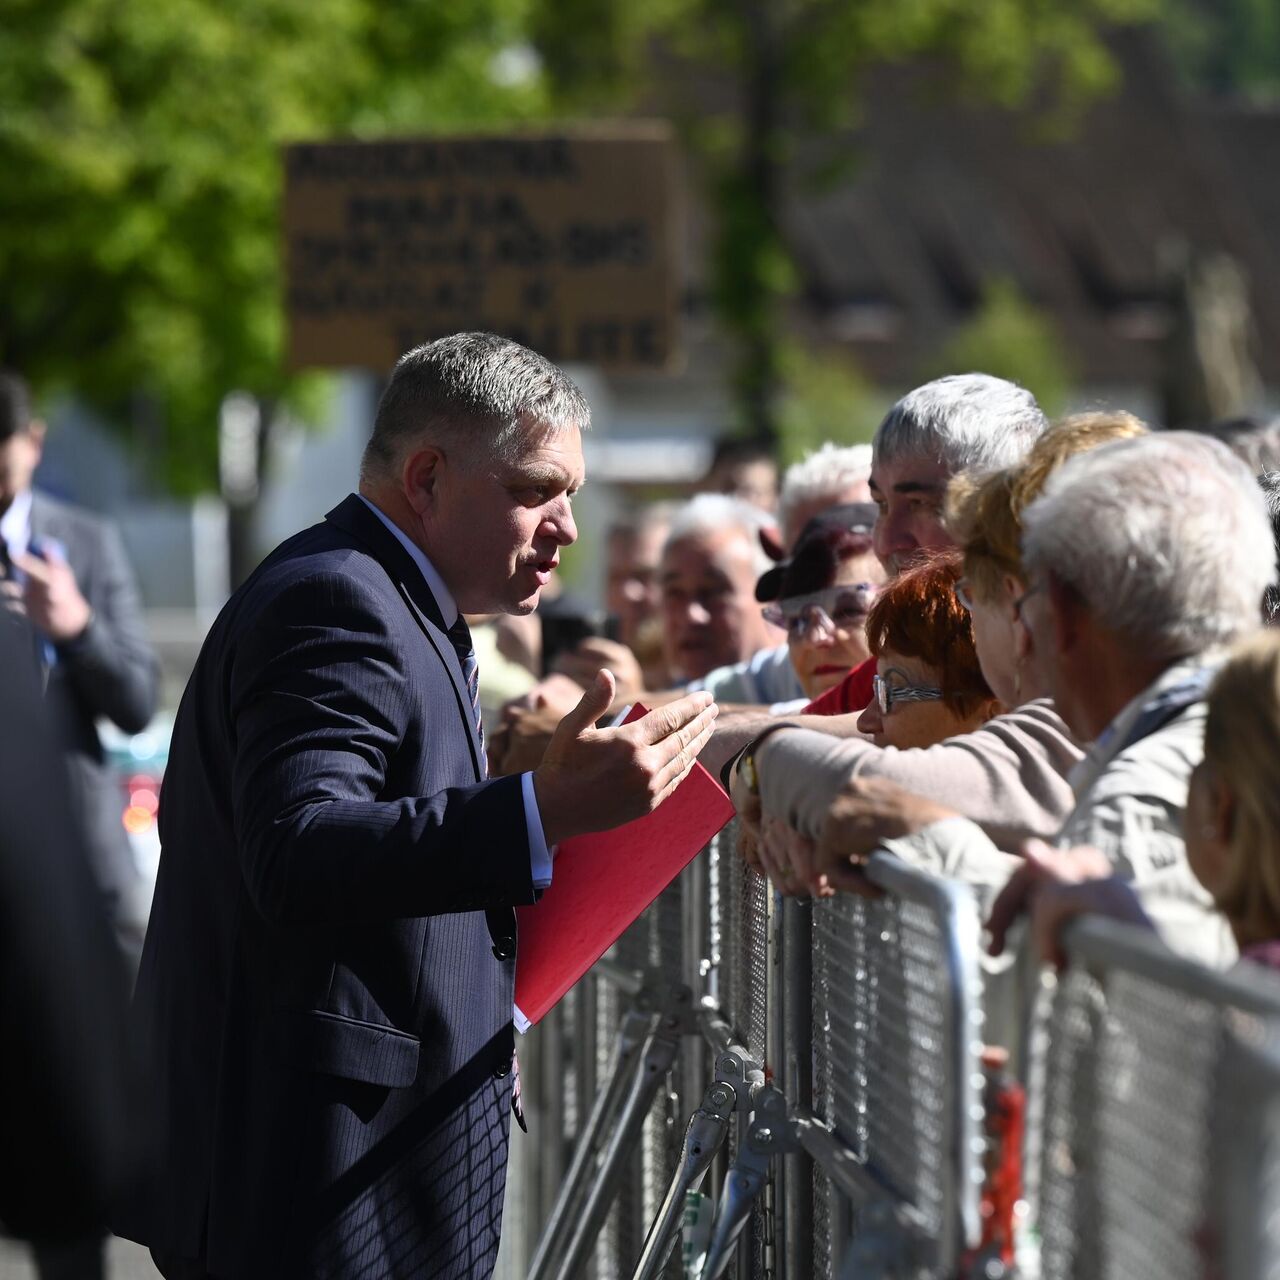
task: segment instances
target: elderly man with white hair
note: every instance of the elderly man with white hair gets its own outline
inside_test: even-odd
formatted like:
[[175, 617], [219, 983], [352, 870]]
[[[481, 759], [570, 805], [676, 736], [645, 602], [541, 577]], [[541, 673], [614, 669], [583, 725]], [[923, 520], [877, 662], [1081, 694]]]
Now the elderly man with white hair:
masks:
[[830, 507], [870, 501], [870, 480], [872, 453], [870, 443], [841, 446], [827, 442], [788, 467], [783, 476], [778, 505], [784, 547], [791, 551], [808, 521]]
[[725, 495], [701, 493], [675, 512], [661, 556], [658, 578], [664, 650], [668, 670], [679, 679], [699, 680], [726, 664], [748, 663], [756, 654], [775, 647], [780, 633], [765, 620], [753, 594], [758, 577], [771, 565], [758, 537], [768, 518], [748, 502]]
[[[1111, 444], [1073, 458], [1059, 469], [1023, 515], [1023, 558], [1029, 586], [1017, 606], [1034, 640], [1040, 674], [1065, 722], [1089, 750], [1070, 778], [1077, 800], [1054, 842], [1063, 849], [1089, 845], [1130, 883], [1171, 947], [1213, 963], [1226, 963], [1235, 956], [1230, 932], [1188, 866], [1181, 830], [1190, 774], [1202, 756], [1206, 690], [1224, 646], [1260, 626], [1262, 594], [1275, 575], [1275, 552], [1263, 497], [1246, 468], [1218, 443], [1202, 436], [1169, 432]], [[831, 816], [820, 842], [842, 849], [849, 867], [831, 882], [856, 889], [858, 860], [879, 846], [975, 883], [990, 884], [994, 866], [1017, 874], [992, 914], [997, 933], [1016, 911], [1028, 876], [1019, 859], [999, 852], [977, 825], [898, 789], [885, 785], [848, 798]]]

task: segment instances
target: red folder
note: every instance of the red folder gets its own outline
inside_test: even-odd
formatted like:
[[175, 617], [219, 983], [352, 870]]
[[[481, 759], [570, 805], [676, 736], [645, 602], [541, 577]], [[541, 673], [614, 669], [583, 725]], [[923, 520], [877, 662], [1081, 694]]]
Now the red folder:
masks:
[[[696, 761], [687, 777], [656, 811], [613, 830], [572, 838], [558, 845], [551, 884], [536, 905], [519, 908], [514, 1021], [521, 1033], [540, 1020], [657, 897], [734, 814], [733, 803], [721, 787]], [[627, 718], [628, 722], [646, 713], [638, 703]]]

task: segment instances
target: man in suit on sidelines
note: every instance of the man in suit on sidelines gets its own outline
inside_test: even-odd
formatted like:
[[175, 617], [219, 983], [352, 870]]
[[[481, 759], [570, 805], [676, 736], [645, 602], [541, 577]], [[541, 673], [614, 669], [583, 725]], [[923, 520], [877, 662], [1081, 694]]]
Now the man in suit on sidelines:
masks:
[[204, 644], [178, 714], [159, 815], [163, 854], [134, 1010], [151, 1042], [165, 1152], [148, 1187], [119, 1209], [116, 1229], [148, 1245], [166, 1277], [489, 1277], [496, 1257], [505, 1178], [513, 1072], [514, 906], [534, 902], [552, 877], [555, 843], [573, 834], [612, 827], [648, 811], [676, 787], [709, 737], [716, 709], [707, 695], [693, 695], [622, 729], [594, 729], [614, 693], [606, 672], [562, 724], [536, 772], [487, 781], [475, 665], [464, 613], [530, 613], [576, 530], [569, 503], [584, 478], [580, 434], [590, 423], [584, 397], [557, 367], [515, 343], [487, 334], [459, 334], [410, 351], [398, 364], [381, 399], [356, 494], [272, 553], [224, 608]]
[[139, 898], [139, 876], [121, 821], [122, 807], [119, 783], [105, 761], [95, 722], [105, 718], [127, 733], [141, 732], [154, 714], [159, 688], [159, 665], [147, 638], [136, 584], [114, 525], [31, 487], [42, 453], [45, 425], [33, 415], [27, 384], [17, 374], [0, 372], [0, 606], [24, 615], [36, 634], [33, 644], [43, 675], [47, 705], [71, 772], [72, 797], [94, 871], [123, 944], [136, 960], [146, 916]]
[[[159, 685], [159, 666], [146, 637], [140, 602], [130, 567], [114, 525], [31, 487], [42, 454], [45, 426], [34, 414], [26, 382], [14, 373], [0, 372], [0, 610], [24, 632], [23, 646], [37, 670], [44, 712], [66, 770], [71, 813], [105, 910], [129, 962], [137, 963], [146, 916], [139, 873], [122, 824], [122, 797], [118, 781], [105, 758], [95, 723], [106, 718], [126, 732], [141, 732], [154, 713]], [[81, 1241], [37, 1244], [36, 1261], [41, 1280], [93, 1280], [103, 1274], [101, 1231], [89, 1231]]]

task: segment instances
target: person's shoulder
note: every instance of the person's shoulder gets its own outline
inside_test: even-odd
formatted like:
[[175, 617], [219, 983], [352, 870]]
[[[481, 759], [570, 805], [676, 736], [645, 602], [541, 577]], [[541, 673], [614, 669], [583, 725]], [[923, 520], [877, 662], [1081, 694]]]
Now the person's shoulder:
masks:
[[1105, 764], [1090, 791], [1100, 799], [1112, 799], [1126, 795], [1150, 797], [1180, 808], [1184, 803], [1191, 772], [1203, 757], [1207, 703], [1198, 700], [1182, 708], [1157, 728], [1126, 747]]
[[71, 501], [59, 498], [39, 489], [32, 489], [31, 508], [33, 524], [46, 526], [55, 525], [64, 529], [99, 537], [106, 529], [114, 528], [113, 522], [108, 518]]
[[983, 724], [970, 736], [984, 746], [997, 741], [1007, 743], [1016, 750], [1021, 746], [1047, 748], [1072, 762], [1081, 759], [1084, 754], [1083, 748], [1056, 710], [1051, 700], [1046, 698], [1032, 701], [1006, 711]]

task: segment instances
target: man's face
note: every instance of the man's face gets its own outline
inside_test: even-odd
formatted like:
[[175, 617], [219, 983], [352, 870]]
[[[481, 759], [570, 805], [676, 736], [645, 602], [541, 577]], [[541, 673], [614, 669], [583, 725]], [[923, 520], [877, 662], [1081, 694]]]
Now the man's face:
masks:
[[764, 459], [727, 463], [716, 469], [708, 479], [707, 490], [738, 498], [771, 513], [776, 507], [778, 488], [778, 473], [776, 465], [771, 461]]
[[18, 495], [28, 489], [41, 457], [43, 436], [42, 430], [34, 426], [28, 430], [18, 432], [0, 441], [0, 510], [6, 509]]
[[716, 668], [745, 660], [760, 649], [781, 643], [785, 635], [764, 621], [759, 604], [755, 601], [756, 557], [745, 530], [729, 529], [693, 534], [668, 546], [662, 560], [661, 580], [665, 659], [671, 671], [687, 679], [698, 679]]
[[525, 615], [533, 611], [559, 560], [559, 549], [577, 540], [570, 500], [585, 479], [580, 431], [575, 426], [552, 434], [530, 426], [520, 453], [511, 459], [444, 459], [437, 468], [430, 500], [422, 517], [426, 551], [464, 613], [500, 612]]
[[655, 520], [636, 529], [617, 530], [608, 538], [606, 574], [606, 610], [619, 620], [619, 639], [630, 646], [644, 624], [657, 615], [659, 603], [658, 579], [662, 546], [666, 535], [666, 525]]
[[888, 572], [895, 577], [924, 553], [950, 548], [955, 544], [942, 523], [942, 510], [946, 487], [952, 472], [937, 460], [904, 456], [885, 462], [874, 462], [870, 482], [871, 496], [879, 511], [873, 533], [873, 548]]

